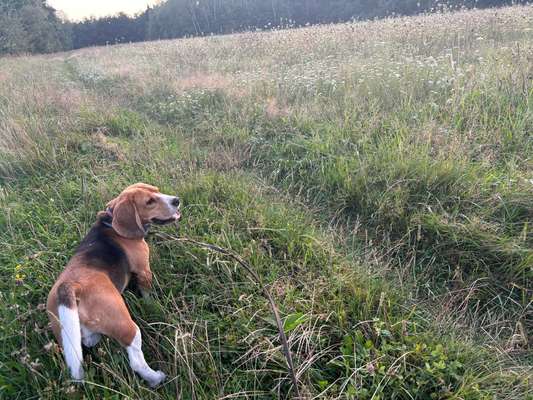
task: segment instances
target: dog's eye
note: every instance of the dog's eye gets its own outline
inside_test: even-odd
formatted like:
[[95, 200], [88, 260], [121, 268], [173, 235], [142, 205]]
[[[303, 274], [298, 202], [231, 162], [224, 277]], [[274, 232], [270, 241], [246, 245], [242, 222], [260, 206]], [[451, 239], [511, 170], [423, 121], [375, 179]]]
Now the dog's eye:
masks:
[[155, 199], [154, 198], [150, 198], [147, 202], [146, 204], [149, 205], [151, 205], [155, 203]]

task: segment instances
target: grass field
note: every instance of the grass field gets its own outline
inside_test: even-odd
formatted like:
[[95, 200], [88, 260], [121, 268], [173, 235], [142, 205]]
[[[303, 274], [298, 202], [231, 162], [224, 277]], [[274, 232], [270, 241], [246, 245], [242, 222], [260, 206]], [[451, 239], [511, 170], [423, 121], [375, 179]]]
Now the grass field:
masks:
[[51, 285], [106, 202], [127, 185], [141, 180], [184, 198], [183, 220], [180, 225], [154, 229], [228, 247], [250, 262], [264, 280], [280, 309], [296, 366], [302, 397], [332, 399], [533, 399], [533, 7], [528, 6], [276, 31], [85, 49], [69, 53], [0, 59], [0, 398], [5, 399], [267, 399], [292, 397], [293, 389], [270, 308], [246, 275], [233, 262], [200, 249], [150, 236], [154, 290], [147, 300], [126, 293], [127, 304], [143, 332], [148, 363], [166, 372], [170, 379], [156, 391], [148, 388], [130, 370], [124, 350], [107, 339], [85, 356], [86, 383], [76, 386], [68, 378], [62, 356], [54, 342], [43, 306]]

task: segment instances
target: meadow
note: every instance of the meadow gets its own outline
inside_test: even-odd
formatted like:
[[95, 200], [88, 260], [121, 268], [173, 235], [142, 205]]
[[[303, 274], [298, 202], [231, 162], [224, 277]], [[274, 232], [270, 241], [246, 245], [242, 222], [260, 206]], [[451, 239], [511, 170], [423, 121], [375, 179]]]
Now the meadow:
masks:
[[153, 234], [148, 236], [155, 287], [147, 300], [125, 293], [128, 306], [142, 331], [147, 362], [170, 377], [160, 388], [150, 389], [133, 373], [121, 346], [107, 339], [85, 355], [86, 383], [78, 386], [68, 379], [62, 356], [54, 341], [43, 306], [49, 289], [105, 203], [130, 183], [144, 181], [183, 198], [183, 219], [178, 226], [156, 227], [153, 232], [187, 237], [231, 249], [249, 262], [261, 277], [279, 307], [295, 365], [302, 399], [533, 399], [533, 6], [517, 6], [495, 10], [469, 11], [284, 30], [101, 47], [46, 56], [0, 57], [0, 399], [257, 399], [292, 398], [295, 394], [269, 305], [244, 271], [224, 256]]

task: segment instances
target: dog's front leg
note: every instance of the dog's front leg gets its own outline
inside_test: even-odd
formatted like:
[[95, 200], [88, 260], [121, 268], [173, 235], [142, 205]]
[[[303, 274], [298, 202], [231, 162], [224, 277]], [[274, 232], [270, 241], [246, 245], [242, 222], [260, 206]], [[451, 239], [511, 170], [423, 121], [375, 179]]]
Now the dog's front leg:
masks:
[[149, 255], [149, 249], [147, 243], [143, 240], [131, 249], [129, 260], [130, 262], [131, 284], [131, 288], [137, 296], [146, 298], [152, 287], [152, 272], [150, 268]]
[[152, 286], [152, 273], [148, 266], [147, 268], [146, 268], [136, 274], [137, 286], [140, 293], [143, 298], [146, 298], [151, 290]]

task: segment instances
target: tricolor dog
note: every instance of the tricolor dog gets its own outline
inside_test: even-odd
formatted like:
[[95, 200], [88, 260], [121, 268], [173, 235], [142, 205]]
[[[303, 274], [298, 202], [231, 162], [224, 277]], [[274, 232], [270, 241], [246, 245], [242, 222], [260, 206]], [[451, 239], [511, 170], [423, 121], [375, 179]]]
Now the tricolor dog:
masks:
[[99, 212], [96, 221], [55, 283], [48, 296], [47, 309], [54, 335], [62, 346], [66, 363], [74, 380], [82, 380], [84, 375], [82, 363], [82, 343], [88, 347], [96, 345], [100, 339], [102, 334], [115, 339], [126, 348], [131, 368], [153, 387], [165, 380], [165, 374], [160, 371], [155, 371], [147, 365], [141, 348], [142, 342], [140, 330], [131, 317], [121, 294], [129, 284], [135, 282], [142, 294], [151, 288], [152, 274], [149, 264], [149, 248], [144, 238], [151, 223], [164, 224], [180, 220], [180, 202], [178, 197], [161, 194], [156, 187], [140, 183], [128, 187], [117, 197], [108, 203], [106, 211]]

